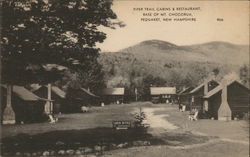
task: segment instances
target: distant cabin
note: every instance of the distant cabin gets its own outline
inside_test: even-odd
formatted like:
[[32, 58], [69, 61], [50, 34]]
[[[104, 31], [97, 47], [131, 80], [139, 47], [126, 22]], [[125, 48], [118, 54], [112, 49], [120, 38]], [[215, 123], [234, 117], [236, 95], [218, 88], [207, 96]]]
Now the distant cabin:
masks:
[[81, 107], [84, 106], [90, 107], [91, 106], [100, 106], [100, 97], [96, 95], [90, 91], [84, 88], [72, 89], [74, 88], [68, 88], [66, 96], [66, 102], [64, 106], [63, 104], [62, 110], [64, 113], [81, 112]]
[[204, 110], [203, 96], [207, 94], [210, 91], [219, 85], [219, 83], [217, 81], [213, 80], [208, 80], [210, 81], [205, 81], [201, 84], [192, 90], [191, 90], [189, 94], [190, 98], [190, 103], [185, 105], [187, 105], [187, 110], [190, 110], [195, 108], [201, 111], [205, 111]]
[[125, 88], [105, 88], [101, 90], [101, 94], [100, 94], [102, 98], [102, 100], [104, 103], [105, 104], [119, 104], [124, 103]]
[[[242, 118], [245, 114], [249, 112], [250, 92], [250, 90], [239, 82], [237, 81], [232, 81], [223, 86], [222, 84], [218, 86], [212, 90], [206, 95], [204, 97], [208, 102], [208, 113], [211, 119], [211, 117], [212, 117], [216, 119], [221, 119], [225, 116], [223, 112], [226, 112], [230, 115], [227, 115], [228, 120], [230, 120], [236, 118]], [[225, 101], [226, 100], [228, 101], [223, 102], [223, 96]], [[222, 93], [225, 92], [224, 94]]]
[[[15, 113], [15, 117], [16, 123], [20, 123], [22, 122], [27, 123], [38, 122], [42, 121], [46, 119], [46, 117], [44, 117], [44, 104], [46, 103], [47, 99], [42, 98], [36, 95], [28, 90], [22, 86], [20, 86], [14, 85], [12, 89], [12, 107]], [[5, 85], [1, 85], [1, 108], [2, 106], [1, 113], [1, 122], [4, 109], [6, 106], [6, 97], [7, 99], [6, 87]]]
[[189, 87], [184, 89], [178, 93], [178, 103], [181, 104], [188, 106], [189, 105], [191, 101], [190, 92], [191, 91], [195, 88], [193, 87]]
[[[61, 112], [60, 110], [61, 106], [65, 103], [66, 94], [63, 90], [56, 86], [52, 85], [51, 88], [51, 98], [53, 101], [53, 113], [57, 113]], [[40, 97], [45, 98], [49, 97], [48, 96], [48, 87], [46, 86], [37, 86], [37, 87], [32, 89], [31, 91]]]
[[152, 101], [154, 103], [170, 103], [174, 102], [176, 94], [176, 87], [150, 87], [151, 102]]

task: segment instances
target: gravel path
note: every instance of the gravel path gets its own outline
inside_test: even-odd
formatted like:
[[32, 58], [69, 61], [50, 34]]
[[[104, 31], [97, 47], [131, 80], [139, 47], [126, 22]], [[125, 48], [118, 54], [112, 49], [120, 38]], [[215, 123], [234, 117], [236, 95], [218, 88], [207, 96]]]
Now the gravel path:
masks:
[[145, 123], [149, 124], [151, 128], [162, 128], [166, 130], [173, 130], [178, 128], [178, 127], [171, 123], [167, 121], [164, 117], [165, 117], [169, 116], [167, 114], [163, 115], [155, 115], [154, 112], [164, 110], [164, 108], [143, 108], [143, 112], [145, 112], [146, 116], [146, 118]]

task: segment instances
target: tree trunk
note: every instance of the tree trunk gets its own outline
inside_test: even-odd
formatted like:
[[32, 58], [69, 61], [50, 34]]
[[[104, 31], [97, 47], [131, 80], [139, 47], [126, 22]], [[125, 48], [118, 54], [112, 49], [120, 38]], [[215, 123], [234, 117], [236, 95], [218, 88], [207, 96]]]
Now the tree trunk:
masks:
[[6, 103], [7, 103], [3, 113], [3, 124], [15, 124], [16, 120], [15, 122], [15, 113], [12, 107], [11, 101], [12, 93], [12, 85], [7, 85], [7, 99]]

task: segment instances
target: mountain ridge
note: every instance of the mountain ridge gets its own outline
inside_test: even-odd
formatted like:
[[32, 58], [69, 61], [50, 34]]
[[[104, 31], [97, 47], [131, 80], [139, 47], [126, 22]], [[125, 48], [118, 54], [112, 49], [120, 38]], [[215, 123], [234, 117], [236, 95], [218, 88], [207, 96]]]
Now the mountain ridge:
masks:
[[151, 59], [156, 60], [160, 59], [186, 61], [193, 61], [210, 62], [230, 64], [245, 64], [249, 62], [249, 49], [248, 45], [241, 45], [233, 44], [228, 42], [220, 41], [213, 41], [205, 43], [200, 44], [186, 45], [180, 46], [166, 41], [154, 39], [152, 40], [146, 40], [132, 46], [123, 49], [114, 53], [130, 53], [134, 54], [136, 58], [140, 59]]

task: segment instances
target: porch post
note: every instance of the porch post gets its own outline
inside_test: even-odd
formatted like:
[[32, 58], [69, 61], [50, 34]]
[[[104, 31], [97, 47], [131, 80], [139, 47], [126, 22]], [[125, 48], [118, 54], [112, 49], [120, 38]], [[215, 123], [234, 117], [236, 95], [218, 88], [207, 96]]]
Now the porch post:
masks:
[[49, 83], [47, 87], [47, 91], [48, 97], [47, 96], [48, 101], [46, 102], [45, 106], [44, 110], [45, 108], [45, 113], [48, 114], [52, 114], [53, 112], [53, 105], [51, 101], [50, 102], [51, 98], [51, 84]]
[[16, 120], [15, 122], [15, 113], [12, 107], [11, 103], [12, 99], [11, 101], [12, 95], [12, 85], [7, 84], [7, 96], [6, 100], [7, 99], [6, 103], [7, 103], [3, 113], [3, 124], [15, 124]]

